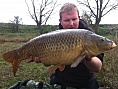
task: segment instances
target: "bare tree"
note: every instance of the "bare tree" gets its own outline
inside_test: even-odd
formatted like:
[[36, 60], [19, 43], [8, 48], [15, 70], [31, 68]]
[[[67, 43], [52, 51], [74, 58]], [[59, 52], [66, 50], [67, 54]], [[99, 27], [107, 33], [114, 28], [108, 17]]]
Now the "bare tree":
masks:
[[83, 11], [81, 18], [85, 21], [87, 22], [87, 24], [91, 25], [92, 23], [92, 17], [91, 13], [89, 14], [88, 15], [87, 11]]
[[12, 32], [18, 32], [19, 28], [19, 24], [20, 24], [22, 20], [23, 19], [18, 16], [14, 16], [14, 19], [9, 21], [13, 24], [11, 24], [12, 28]]
[[118, 9], [118, 0], [82, 0], [84, 1], [77, 0], [78, 3], [87, 7], [92, 14], [93, 19], [94, 17], [95, 22], [93, 27], [95, 31], [97, 31], [99, 27], [99, 23], [100, 23], [102, 17], [103, 17], [111, 11], [116, 9], [117, 7]]
[[26, 0], [24, 1], [26, 2], [28, 9], [28, 11], [32, 19], [35, 21], [38, 28], [40, 32], [41, 35], [42, 33], [41, 25], [43, 24], [46, 24], [49, 18], [53, 13], [55, 9], [57, 6], [57, 1], [51, 0], [31, 0], [32, 8], [32, 10], [30, 10], [30, 7]]

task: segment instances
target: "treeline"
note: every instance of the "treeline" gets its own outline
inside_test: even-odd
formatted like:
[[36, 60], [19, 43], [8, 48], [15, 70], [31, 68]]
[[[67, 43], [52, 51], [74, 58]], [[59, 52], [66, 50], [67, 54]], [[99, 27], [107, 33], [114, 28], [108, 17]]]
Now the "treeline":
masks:
[[[13, 30], [16, 29], [12, 27], [14, 26], [10, 23], [0, 23], [0, 32], [3, 33], [37, 33], [39, 36], [40, 34], [39, 30], [36, 25], [22, 25], [20, 24], [17, 31]], [[106, 36], [105, 35], [113, 34], [117, 34], [118, 30], [118, 24], [101, 24], [98, 31], [97, 32], [98, 34]], [[45, 33], [56, 30], [58, 29], [58, 25], [42, 25], [41, 30], [42, 28], [42, 33]]]

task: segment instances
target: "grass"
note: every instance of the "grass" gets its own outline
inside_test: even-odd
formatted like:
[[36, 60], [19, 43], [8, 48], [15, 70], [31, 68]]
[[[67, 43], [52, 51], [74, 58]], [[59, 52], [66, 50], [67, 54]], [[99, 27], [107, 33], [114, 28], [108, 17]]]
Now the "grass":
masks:
[[[4, 31], [0, 29], [0, 71], [1, 69], [0, 78], [0, 89], [6, 89], [10, 86], [16, 83], [16, 82], [28, 79], [32, 79], [36, 81], [40, 81], [47, 82], [49, 81], [49, 77], [47, 75], [47, 71], [48, 67], [44, 67], [43, 65], [38, 63], [27, 63], [27, 61], [23, 61], [20, 65], [20, 66], [17, 72], [15, 78], [13, 75], [12, 71], [12, 67], [10, 63], [4, 61], [1, 56], [4, 52], [15, 49], [20, 46], [25, 42], [34, 37], [38, 35], [36, 30], [29, 29], [31, 28], [27, 26], [28, 29], [23, 30], [23, 29], [21, 31], [17, 33], [10, 33], [8, 29], [5, 31], [4, 29]], [[105, 55], [103, 64], [103, 68], [101, 72], [97, 74], [98, 82], [99, 80], [100, 85], [106, 86], [107, 88], [108, 89], [117, 89], [118, 87], [118, 53], [118, 46], [116, 49], [109, 51], [111, 52], [106, 52]], [[116, 36], [107, 34], [107, 37], [110, 38], [116, 42], [116, 44], [118, 44]], [[22, 27], [24, 28], [26, 27]]]
[[[110, 52], [105, 52], [105, 57], [104, 58], [102, 71], [98, 74], [98, 80], [100, 81], [101, 85], [105, 85], [104, 86], [108, 88], [106, 89], [117, 89], [118, 87], [118, 47], [115, 47], [117, 48], [109, 51]], [[116, 36], [110, 35], [108, 38], [112, 39], [117, 45], [118, 43]]]

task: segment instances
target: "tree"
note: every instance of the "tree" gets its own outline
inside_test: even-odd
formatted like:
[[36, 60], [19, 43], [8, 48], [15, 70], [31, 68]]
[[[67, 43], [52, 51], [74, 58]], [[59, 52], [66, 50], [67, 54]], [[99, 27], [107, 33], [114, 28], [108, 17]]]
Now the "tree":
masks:
[[22, 20], [23, 19], [18, 16], [14, 16], [14, 20], [10, 20], [10, 21], [12, 24], [12, 32], [18, 32], [19, 28], [19, 24], [20, 24]]
[[85, 21], [87, 22], [87, 24], [91, 25], [92, 23], [92, 17], [91, 13], [89, 14], [88, 15], [87, 11], [83, 11], [81, 18]]
[[98, 29], [99, 28], [99, 24], [101, 20], [102, 16], [103, 17], [111, 11], [116, 9], [117, 7], [118, 9], [118, 0], [82, 0], [84, 1], [77, 0], [78, 3], [87, 7], [92, 14], [93, 19], [94, 17], [95, 22], [93, 26], [93, 28], [95, 31], [96, 33]]
[[42, 32], [41, 26], [42, 24], [46, 24], [49, 18], [53, 13], [55, 9], [57, 6], [57, 1], [54, 2], [54, 0], [31, 0], [32, 8], [32, 9], [31, 11], [29, 5], [26, 0], [24, 1], [26, 2], [28, 9], [28, 11], [32, 19], [35, 21], [41, 35], [43, 31]]

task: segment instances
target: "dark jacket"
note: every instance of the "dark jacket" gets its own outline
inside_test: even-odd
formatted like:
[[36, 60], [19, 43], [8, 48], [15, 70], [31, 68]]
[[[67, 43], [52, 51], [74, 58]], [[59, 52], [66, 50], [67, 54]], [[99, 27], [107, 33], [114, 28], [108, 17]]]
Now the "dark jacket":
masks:
[[[57, 69], [54, 75], [55, 77], [56, 83], [62, 85], [66, 85], [67, 86], [79, 88], [79, 87], [82, 88], [80, 87], [84, 88], [82, 87], [87, 87], [89, 83], [90, 80], [95, 79], [94, 73], [91, 73], [88, 68], [83, 64], [85, 63], [80, 62], [82, 63], [79, 63], [77, 67], [73, 68], [70, 67], [70, 65], [66, 66], [64, 70], [65, 71], [60, 71]], [[92, 32], [91, 27], [90, 29], [87, 25], [87, 23], [86, 23], [82, 20], [80, 20], [79, 24], [79, 28], [77, 29], [84, 29], [91, 30]], [[103, 58], [104, 54], [101, 54], [96, 57], [100, 58], [101, 61], [103, 61]], [[63, 28], [59, 23], [59, 29], [63, 29]]]

